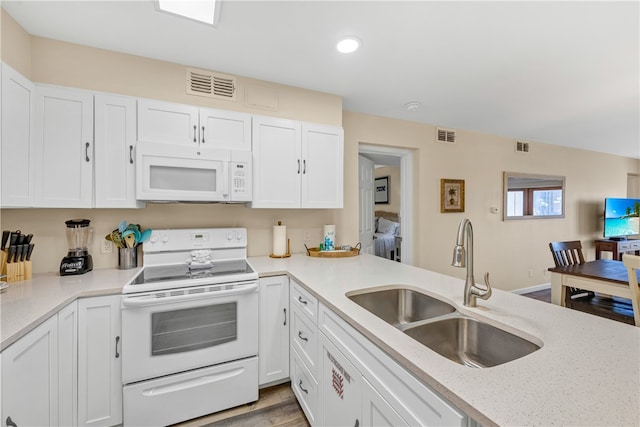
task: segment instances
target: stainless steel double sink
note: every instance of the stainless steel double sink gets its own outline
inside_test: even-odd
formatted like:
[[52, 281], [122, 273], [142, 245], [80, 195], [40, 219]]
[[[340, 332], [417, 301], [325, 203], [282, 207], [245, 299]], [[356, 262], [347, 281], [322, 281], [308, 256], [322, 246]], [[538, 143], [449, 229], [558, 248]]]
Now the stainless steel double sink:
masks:
[[357, 304], [399, 329], [412, 338], [448, 359], [465, 366], [480, 368], [492, 367], [515, 360], [538, 350], [541, 346], [483, 321], [461, 314], [452, 305], [422, 293], [399, 286], [388, 289], [356, 291], [347, 293], [347, 297]]

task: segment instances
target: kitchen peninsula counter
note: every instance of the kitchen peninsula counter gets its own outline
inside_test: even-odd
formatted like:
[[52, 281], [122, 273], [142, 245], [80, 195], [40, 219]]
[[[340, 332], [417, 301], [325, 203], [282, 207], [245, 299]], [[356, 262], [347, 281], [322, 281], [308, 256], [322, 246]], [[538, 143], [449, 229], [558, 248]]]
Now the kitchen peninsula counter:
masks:
[[[262, 277], [287, 273], [351, 325], [425, 383], [482, 425], [520, 426], [529, 425], [547, 426], [554, 425], [640, 426], [640, 328], [568, 309], [496, 289], [488, 300], [478, 300], [478, 308], [463, 307], [464, 280], [367, 255], [331, 259], [294, 255], [289, 258], [252, 257], [249, 261]], [[468, 314], [528, 339], [543, 347], [522, 358], [492, 368], [476, 369], [460, 365], [443, 357], [416, 341], [348, 299], [345, 292], [393, 284], [414, 287], [452, 304], [463, 314]]]
[[[463, 307], [464, 280], [367, 255], [331, 259], [295, 254], [289, 258], [250, 257], [249, 261], [261, 277], [288, 274], [312, 293], [322, 302], [422, 381], [481, 424], [506, 426], [521, 425], [595, 425], [640, 426], [640, 328], [579, 312], [495, 289], [489, 300], [478, 300], [478, 308]], [[463, 314], [469, 314], [526, 338], [542, 346], [538, 351], [506, 364], [484, 369], [475, 369], [456, 364], [427, 348], [348, 299], [345, 292], [393, 284], [413, 287], [452, 304]], [[77, 298], [119, 294], [123, 286], [135, 277], [139, 269], [126, 270], [104, 269], [77, 276], [60, 277], [57, 273], [38, 274], [31, 280], [12, 284], [0, 296], [2, 350]]]

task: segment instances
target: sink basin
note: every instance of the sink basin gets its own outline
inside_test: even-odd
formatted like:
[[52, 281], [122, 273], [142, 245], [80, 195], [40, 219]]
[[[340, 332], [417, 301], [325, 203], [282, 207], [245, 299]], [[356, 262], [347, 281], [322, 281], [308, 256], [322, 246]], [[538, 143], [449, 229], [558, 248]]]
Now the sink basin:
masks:
[[451, 317], [444, 319], [408, 328], [404, 332], [411, 337], [450, 360], [466, 366], [482, 368], [496, 366], [522, 357], [539, 349], [539, 346], [527, 340], [486, 323], [468, 317]]
[[367, 310], [394, 326], [399, 327], [405, 324], [436, 317], [455, 312], [455, 308], [448, 304], [430, 296], [404, 288], [394, 288], [392, 289], [367, 292], [354, 295], [346, 295], [353, 301]]

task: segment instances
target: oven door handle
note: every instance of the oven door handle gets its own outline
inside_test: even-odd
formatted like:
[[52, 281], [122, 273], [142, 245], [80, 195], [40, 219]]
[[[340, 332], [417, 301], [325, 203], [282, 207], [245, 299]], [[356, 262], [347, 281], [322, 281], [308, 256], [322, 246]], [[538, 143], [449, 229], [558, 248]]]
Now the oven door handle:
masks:
[[185, 295], [169, 296], [160, 298], [156, 298], [153, 294], [137, 297], [127, 297], [122, 299], [122, 305], [128, 307], [136, 307], [151, 306], [163, 304], [187, 301], [217, 298], [229, 296], [246, 294], [251, 293], [257, 290], [258, 286], [258, 282], [252, 282], [248, 284], [237, 285], [232, 289], [190, 294]]

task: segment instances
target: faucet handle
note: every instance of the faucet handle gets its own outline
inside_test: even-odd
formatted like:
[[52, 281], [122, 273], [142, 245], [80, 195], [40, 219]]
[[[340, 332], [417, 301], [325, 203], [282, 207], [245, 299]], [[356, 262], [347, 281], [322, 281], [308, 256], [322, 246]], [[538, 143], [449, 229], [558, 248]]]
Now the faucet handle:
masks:
[[491, 296], [492, 290], [489, 280], [489, 272], [486, 272], [484, 276], [484, 280], [486, 288], [485, 294], [482, 297], [483, 299], [487, 299]]

